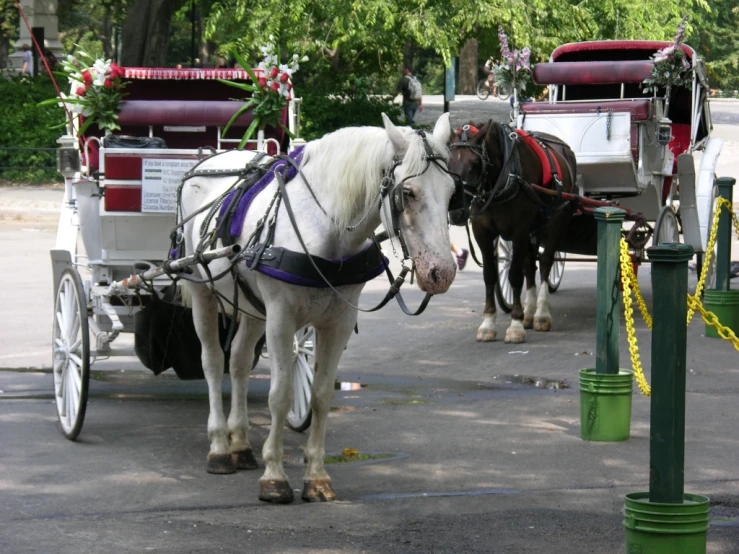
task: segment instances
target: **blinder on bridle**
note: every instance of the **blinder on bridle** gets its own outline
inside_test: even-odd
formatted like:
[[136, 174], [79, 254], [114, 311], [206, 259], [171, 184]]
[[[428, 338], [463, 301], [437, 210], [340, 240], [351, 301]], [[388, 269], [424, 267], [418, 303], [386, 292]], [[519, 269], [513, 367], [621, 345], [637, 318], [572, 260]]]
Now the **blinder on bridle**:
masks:
[[[480, 132], [476, 127], [466, 124], [457, 131], [460, 136], [460, 140], [449, 145], [450, 152], [457, 148], [468, 148], [481, 158], [482, 170], [476, 182], [471, 184], [463, 181], [458, 174], [452, 174], [455, 181], [455, 191], [450, 201], [449, 212], [449, 220], [452, 225], [464, 226], [469, 218], [472, 199], [477, 196], [480, 189], [486, 181], [488, 168], [492, 165], [489, 160], [486, 148], [478, 144], [474, 144], [468, 141], [468, 134], [476, 135]], [[468, 202], [467, 196], [472, 197]]]
[[423, 159], [426, 161], [426, 165], [422, 171], [416, 174], [406, 176], [399, 182], [395, 183], [395, 170], [402, 164], [402, 160], [394, 160], [392, 167], [383, 173], [380, 195], [380, 209], [382, 222], [390, 239], [397, 239], [400, 243], [404, 259], [410, 258], [400, 227], [400, 216], [405, 210], [405, 200], [406, 192], [404, 186], [405, 181], [421, 175], [427, 171], [432, 163], [444, 172], [451, 175], [455, 181], [455, 195], [457, 178], [448, 171], [443, 156], [434, 152], [429, 143], [423, 130], [416, 130], [415, 133], [421, 137], [425, 152]]

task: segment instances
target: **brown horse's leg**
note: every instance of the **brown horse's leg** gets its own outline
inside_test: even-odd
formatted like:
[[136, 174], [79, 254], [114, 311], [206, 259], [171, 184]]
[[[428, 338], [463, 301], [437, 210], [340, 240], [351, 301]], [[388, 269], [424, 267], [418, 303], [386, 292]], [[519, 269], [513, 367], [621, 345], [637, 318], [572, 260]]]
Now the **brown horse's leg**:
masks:
[[540, 270], [541, 286], [536, 303], [536, 310], [533, 323], [534, 329], [538, 331], [549, 331], [551, 327], [551, 318], [549, 298], [548, 280], [556, 251], [558, 245], [563, 243], [567, 227], [571, 221], [572, 210], [568, 205], [551, 215], [548, 225], [548, 237], [540, 258]]
[[529, 240], [526, 258], [524, 262], [524, 273], [526, 285], [526, 290], [523, 305], [523, 323], [524, 329], [530, 329], [534, 327], [534, 316], [536, 309], [536, 259], [538, 252], [534, 245]]
[[526, 334], [523, 324], [523, 319], [524, 315], [521, 300], [521, 295], [524, 279], [524, 263], [527, 256], [528, 230], [528, 226], [524, 230], [513, 237], [512, 248], [511, 262], [509, 270], [509, 281], [511, 285], [514, 298], [511, 315], [511, 326], [506, 330], [505, 343], [521, 343], [525, 341]]
[[486, 227], [478, 220], [473, 220], [472, 227], [475, 239], [481, 250], [485, 288], [485, 304], [483, 321], [477, 331], [476, 340], [484, 342], [496, 341], [497, 336], [495, 328], [496, 320], [495, 290], [497, 285], [498, 273], [497, 247], [496, 242], [497, 233]]

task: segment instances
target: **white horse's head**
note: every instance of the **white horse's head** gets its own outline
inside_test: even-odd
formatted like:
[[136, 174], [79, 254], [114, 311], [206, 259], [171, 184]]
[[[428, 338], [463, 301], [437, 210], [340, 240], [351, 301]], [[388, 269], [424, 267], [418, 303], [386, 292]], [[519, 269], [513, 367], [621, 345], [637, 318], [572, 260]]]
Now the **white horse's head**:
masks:
[[396, 213], [397, 230], [408, 254], [414, 261], [419, 286], [423, 291], [434, 294], [445, 293], [454, 279], [456, 272], [456, 264], [451, 254], [448, 224], [448, 211], [450, 199], [454, 191], [454, 179], [445, 171], [449, 153], [445, 145], [450, 133], [449, 114], [442, 115], [437, 122], [432, 136], [422, 136], [405, 127], [397, 127], [383, 114], [385, 128], [395, 150], [395, 158], [403, 161], [393, 170], [396, 186], [389, 199]]

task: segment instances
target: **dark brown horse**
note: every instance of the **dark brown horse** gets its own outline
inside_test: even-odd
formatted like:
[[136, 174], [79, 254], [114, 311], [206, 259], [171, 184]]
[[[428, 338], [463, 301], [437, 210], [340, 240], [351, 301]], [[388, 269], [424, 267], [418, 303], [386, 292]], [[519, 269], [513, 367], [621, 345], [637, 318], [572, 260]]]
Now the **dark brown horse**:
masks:
[[[477, 332], [477, 341], [494, 341], [496, 337], [495, 323], [496, 317], [495, 292], [498, 276], [496, 238], [501, 237], [512, 242], [512, 253], [508, 277], [513, 291], [512, 322], [505, 335], [505, 343], [519, 343], [525, 340], [525, 330], [532, 327], [538, 331], [549, 331], [551, 327], [547, 281], [556, 251], [561, 250], [567, 234], [567, 229], [576, 208], [559, 194], [573, 192], [576, 176], [576, 157], [568, 146], [555, 137], [541, 133], [532, 134], [541, 149], [538, 154], [536, 145], [507, 126], [491, 120], [483, 123], [470, 123], [452, 134], [450, 140], [451, 157], [448, 170], [459, 175], [464, 187], [472, 230], [481, 251], [486, 292], [484, 318]], [[536, 261], [540, 245], [544, 252], [539, 256], [541, 285], [537, 296], [535, 279]], [[526, 295], [522, 305], [521, 298], [524, 275], [526, 279]], [[561, 170], [555, 176], [556, 166]], [[462, 223], [459, 218], [452, 223]]]

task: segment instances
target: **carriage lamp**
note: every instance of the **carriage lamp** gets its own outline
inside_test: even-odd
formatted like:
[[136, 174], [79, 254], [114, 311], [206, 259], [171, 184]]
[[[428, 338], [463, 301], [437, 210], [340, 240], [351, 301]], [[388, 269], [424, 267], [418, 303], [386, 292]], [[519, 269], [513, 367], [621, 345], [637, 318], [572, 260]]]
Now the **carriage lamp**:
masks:
[[57, 150], [57, 171], [62, 174], [65, 178], [73, 178], [76, 172], [80, 171], [80, 158], [79, 153], [75, 147], [75, 138], [70, 135], [64, 135], [56, 141], [61, 145]]
[[663, 146], [668, 145], [672, 138], [671, 125], [671, 120], [667, 118], [661, 118], [659, 122], [657, 133], [657, 142]]

